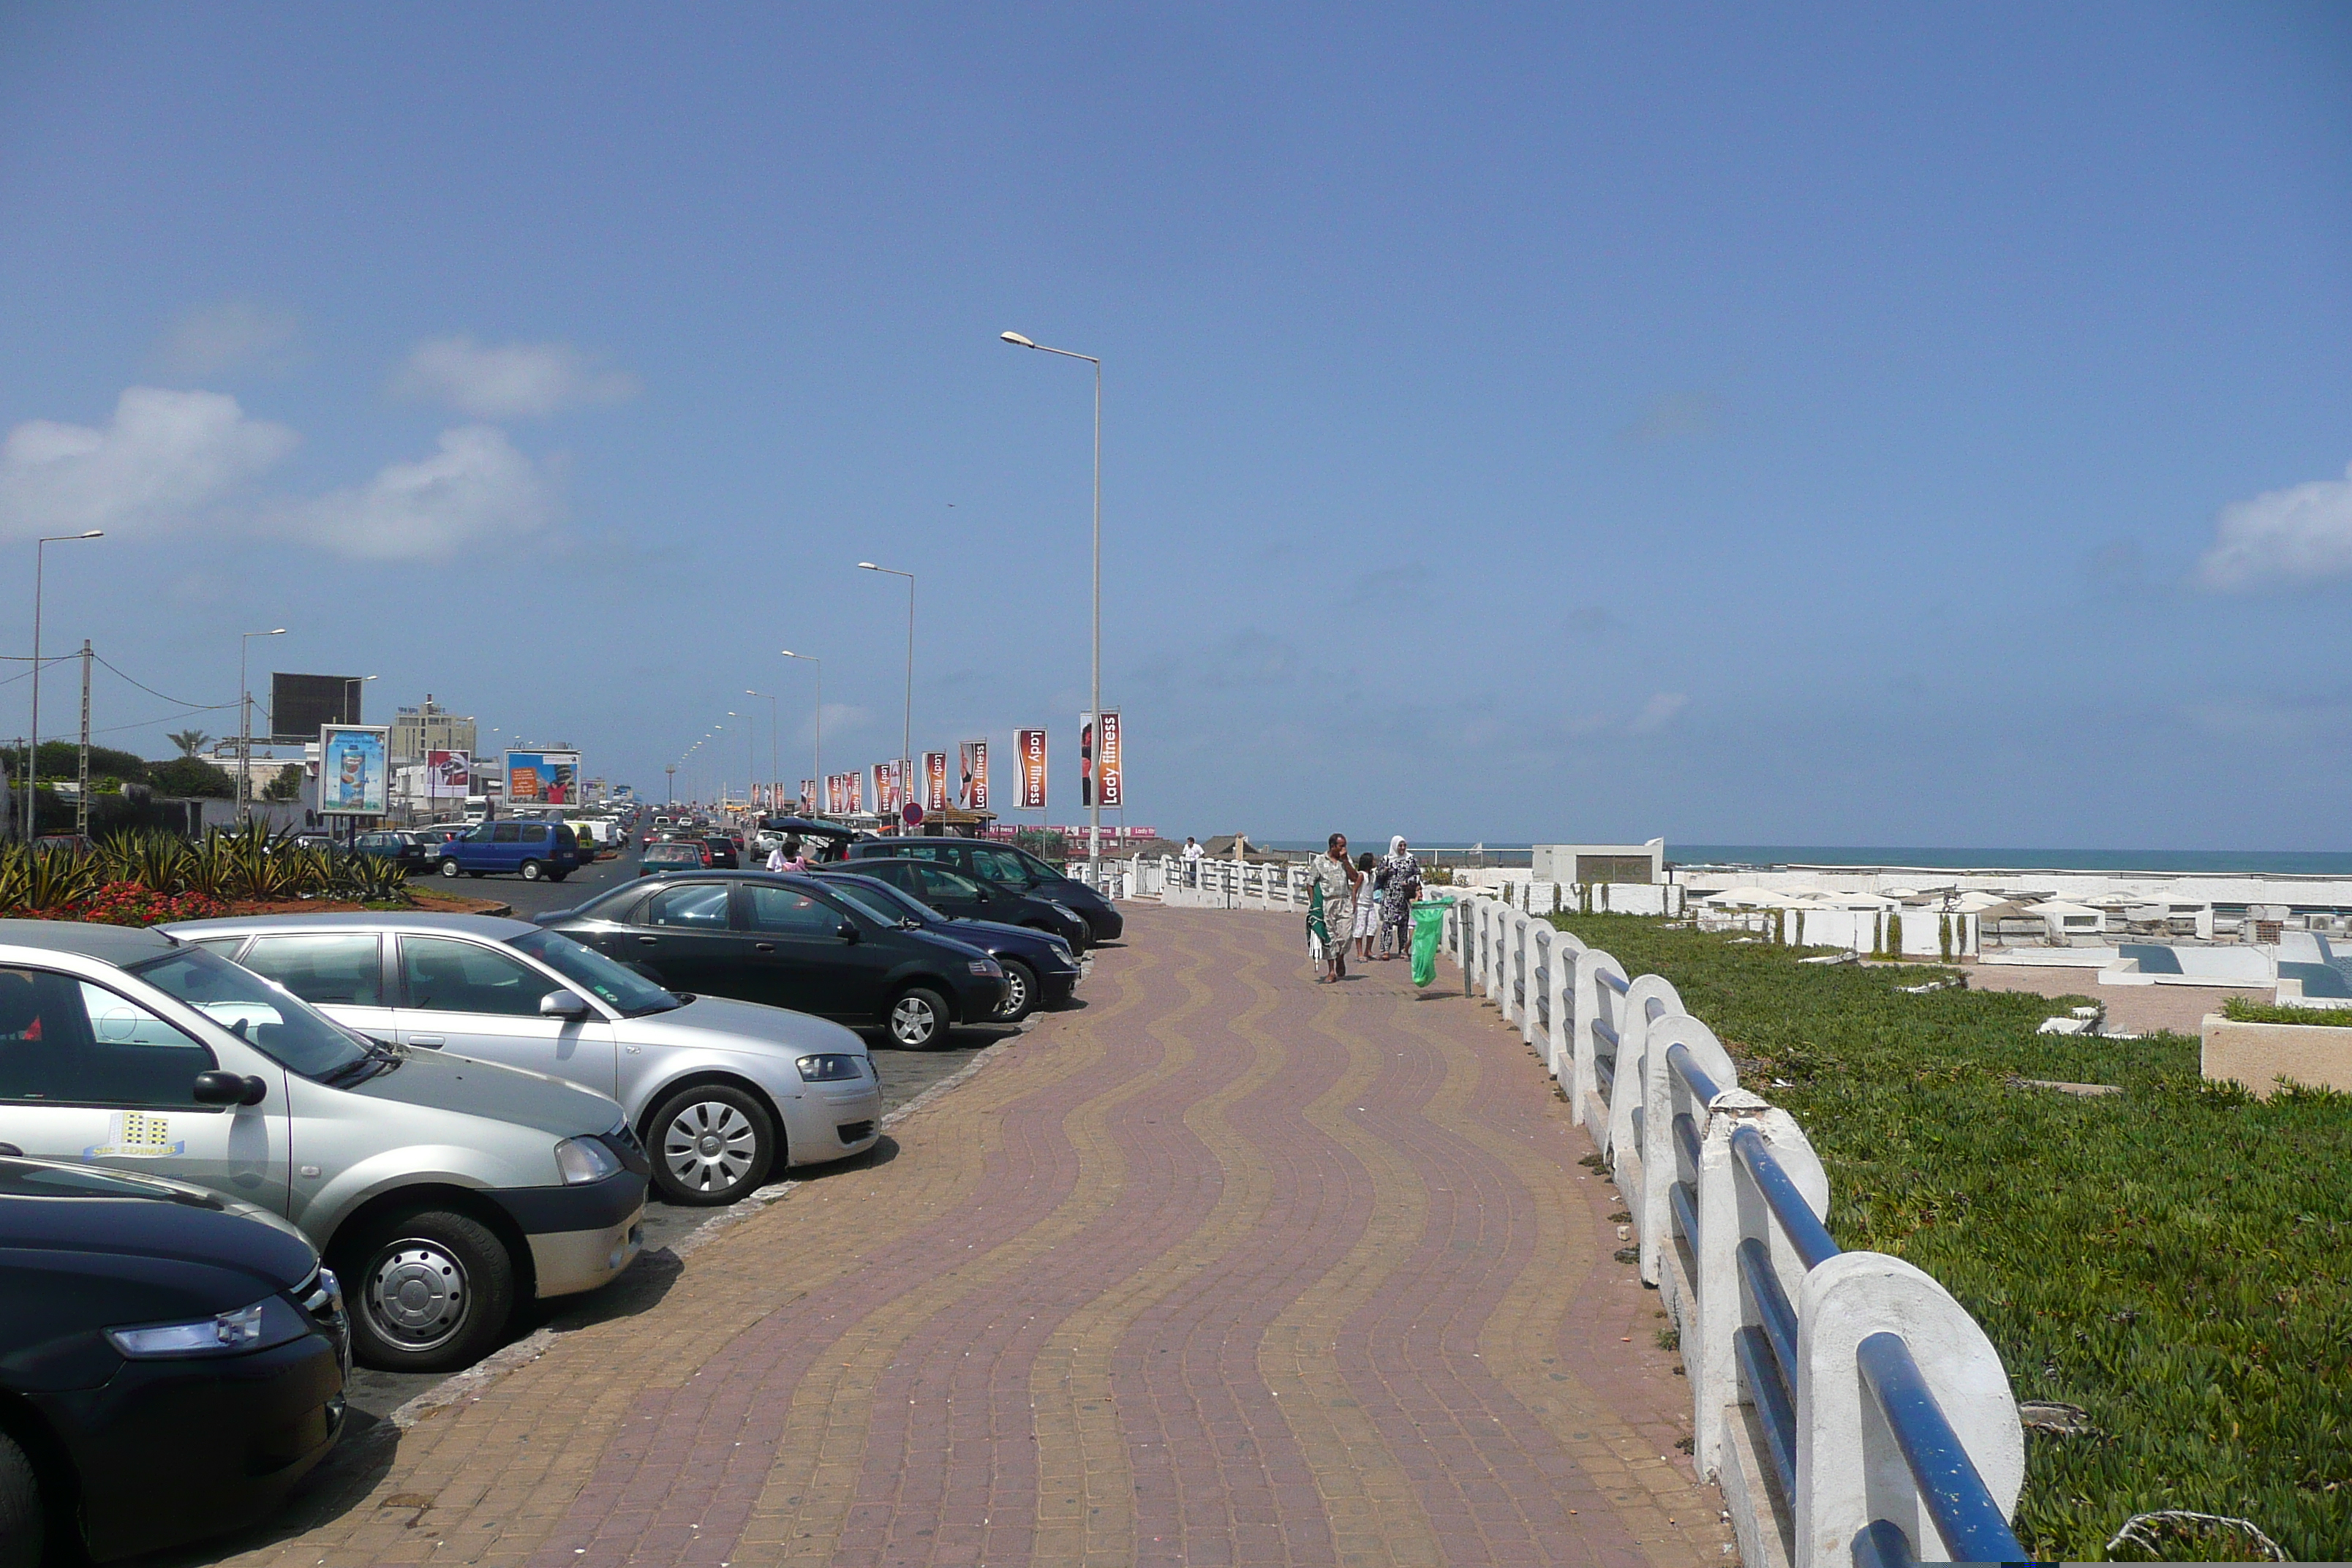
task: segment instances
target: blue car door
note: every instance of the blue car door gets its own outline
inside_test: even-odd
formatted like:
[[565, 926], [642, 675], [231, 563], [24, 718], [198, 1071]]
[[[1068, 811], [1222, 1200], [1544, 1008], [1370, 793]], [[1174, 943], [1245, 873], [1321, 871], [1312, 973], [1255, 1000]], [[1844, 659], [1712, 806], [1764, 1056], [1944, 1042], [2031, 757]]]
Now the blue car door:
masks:
[[495, 824], [487, 865], [481, 868], [499, 872], [511, 872], [517, 870], [522, 858], [521, 825], [510, 820]]

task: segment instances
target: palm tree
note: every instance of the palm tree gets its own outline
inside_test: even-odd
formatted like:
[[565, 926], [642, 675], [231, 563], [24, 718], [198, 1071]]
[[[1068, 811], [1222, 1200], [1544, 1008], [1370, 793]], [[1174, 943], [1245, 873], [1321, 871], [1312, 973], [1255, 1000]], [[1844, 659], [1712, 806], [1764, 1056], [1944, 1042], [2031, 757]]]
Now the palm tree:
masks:
[[198, 729], [190, 729], [166, 735], [166, 739], [177, 746], [184, 757], [194, 758], [198, 755], [202, 748], [214, 738]]

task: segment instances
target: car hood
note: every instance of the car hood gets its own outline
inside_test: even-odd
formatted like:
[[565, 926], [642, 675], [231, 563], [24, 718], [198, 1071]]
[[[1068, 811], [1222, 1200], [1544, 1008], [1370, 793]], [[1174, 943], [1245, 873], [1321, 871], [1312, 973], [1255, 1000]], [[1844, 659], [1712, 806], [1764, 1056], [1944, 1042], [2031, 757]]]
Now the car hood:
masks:
[[970, 919], [963, 919], [924, 929], [942, 937], [969, 943], [1000, 941], [1009, 939], [1031, 945], [1059, 942], [1060, 939], [1052, 933], [1007, 922]]
[[617, 1040], [626, 1045], [671, 1047], [762, 1054], [773, 1051], [791, 1058], [817, 1053], [866, 1054], [866, 1043], [845, 1026], [803, 1013], [761, 1004], [698, 994], [682, 1007], [621, 1020], [614, 1026]]
[[523, 1125], [563, 1138], [609, 1131], [621, 1114], [615, 1102], [605, 1097], [549, 1075], [435, 1051], [409, 1048], [400, 1067], [342, 1089], [352, 1095]]

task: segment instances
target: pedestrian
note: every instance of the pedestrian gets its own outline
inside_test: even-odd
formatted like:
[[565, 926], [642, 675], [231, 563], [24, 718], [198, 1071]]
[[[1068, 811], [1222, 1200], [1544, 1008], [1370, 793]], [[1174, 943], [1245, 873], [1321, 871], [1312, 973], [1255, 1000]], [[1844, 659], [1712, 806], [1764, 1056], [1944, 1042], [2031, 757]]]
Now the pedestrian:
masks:
[[799, 835], [788, 835], [783, 841], [782, 850], [789, 864], [782, 868], [804, 872], [813, 868], [806, 840]]
[[1329, 972], [1318, 975], [1318, 984], [1333, 983], [1345, 978], [1347, 948], [1352, 931], [1353, 896], [1362, 876], [1348, 858], [1346, 836], [1335, 832], [1328, 837], [1327, 852], [1313, 858], [1309, 863], [1310, 887], [1316, 901], [1310, 908], [1310, 926], [1318, 913], [1322, 923], [1321, 966]]
[[1200, 864], [1205, 856], [1205, 851], [1193, 836], [1188, 835], [1182, 852], [1184, 866], [1184, 884], [1188, 887], [1198, 887]]
[[1421, 895], [1423, 885], [1421, 869], [1402, 835], [1391, 837], [1388, 855], [1382, 858], [1378, 874], [1381, 927], [1391, 935], [1393, 950], [1387, 956], [1391, 958], [1403, 956], [1410, 951], [1410, 926], [1412, 904]]
[[772, 847], [765, 862], [765, 869], [772, 873], [781, 873], [788, 868], [789, 859], [784, 850], [785, 839], [778, 838], [772, 841]]
[[1356, 868], [1360, 875], [1352, 931], [1358, 956], [1367, 963], [1373, 959], [1373, 943], [1380, 931], [1382, 908], [1374, 882], [1377, 858], [1370, 851], [1364, 851], [1357, 858]]

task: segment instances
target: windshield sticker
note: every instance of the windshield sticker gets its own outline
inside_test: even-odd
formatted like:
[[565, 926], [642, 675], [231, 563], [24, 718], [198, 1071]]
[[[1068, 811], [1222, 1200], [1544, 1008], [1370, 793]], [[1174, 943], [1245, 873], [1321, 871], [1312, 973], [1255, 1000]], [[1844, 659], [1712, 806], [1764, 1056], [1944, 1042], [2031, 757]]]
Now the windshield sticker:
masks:
[[136, 1111], [115, 1111], [110, 1116], [108, 1142], [83, 1150], [83, 1158], [159, 1158], [184, 1155], [186, 1142], [172, 1140], [169, 1117]]

